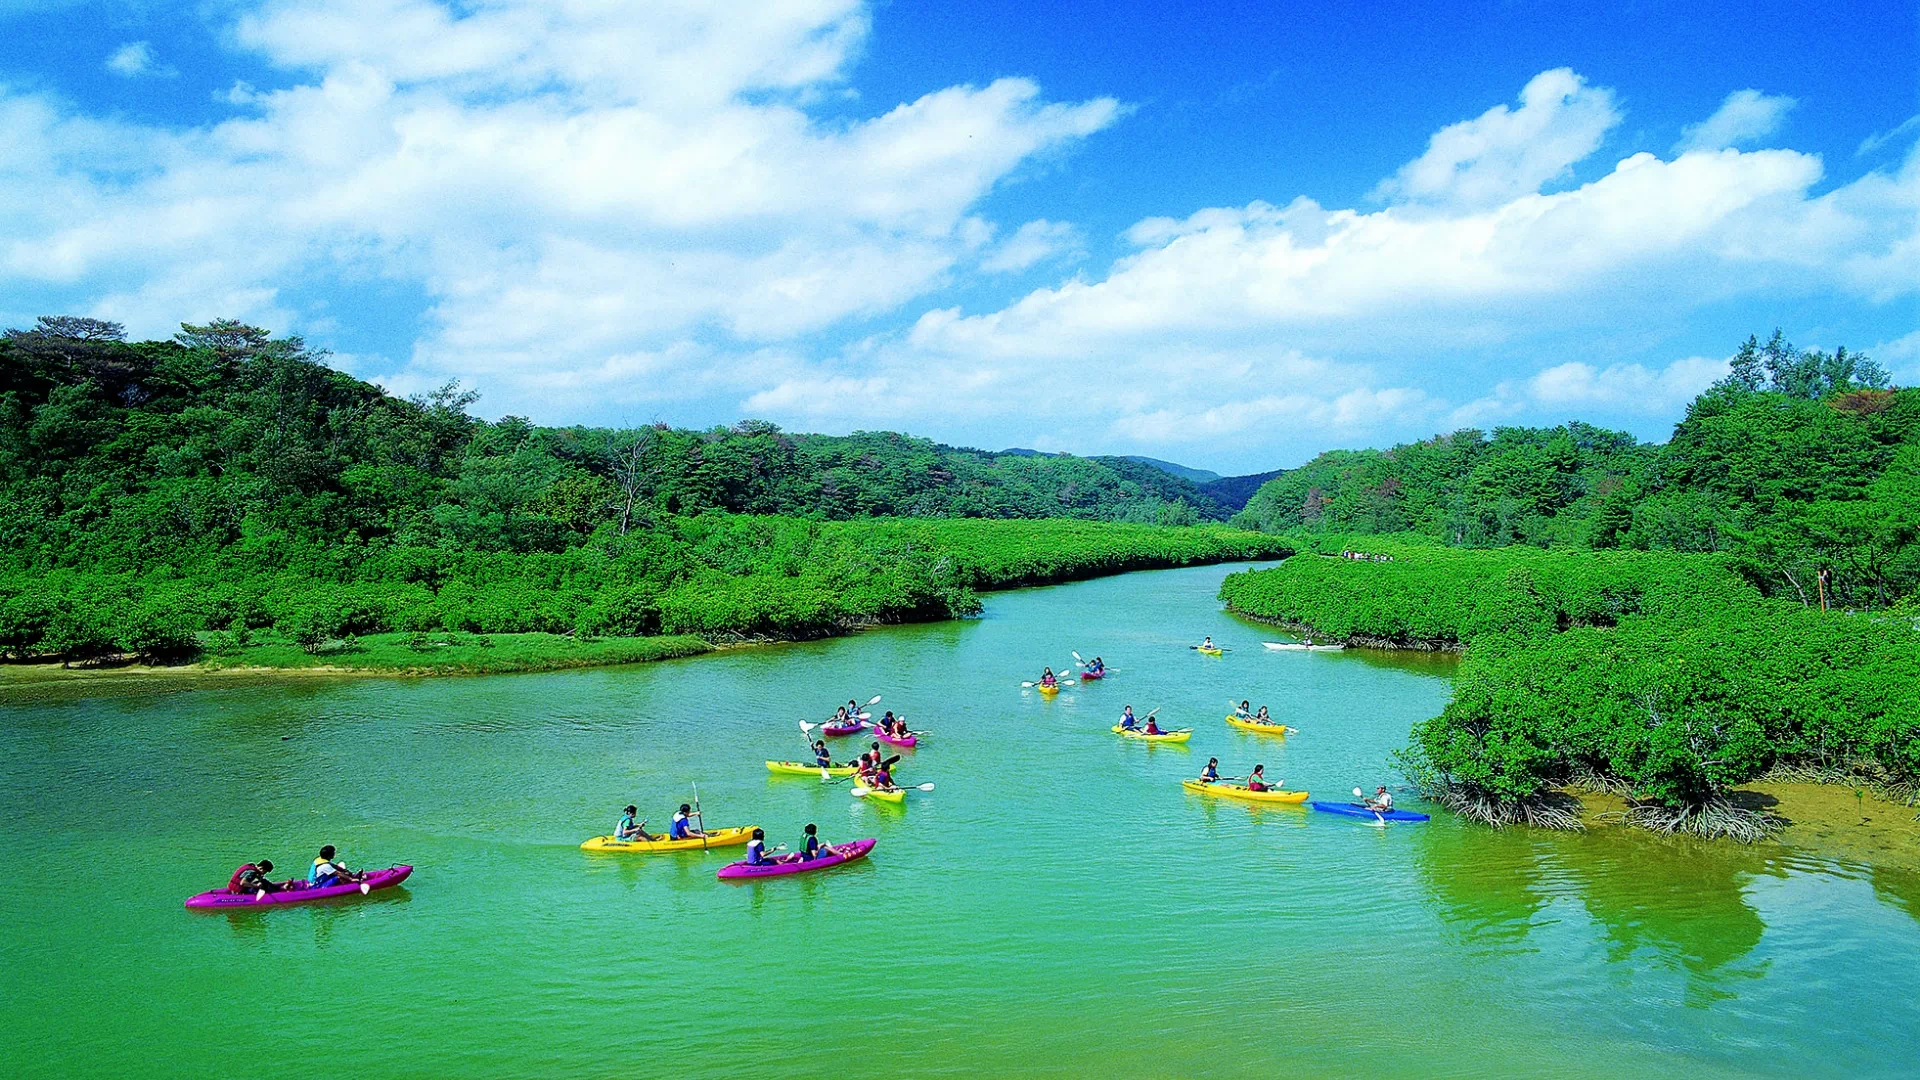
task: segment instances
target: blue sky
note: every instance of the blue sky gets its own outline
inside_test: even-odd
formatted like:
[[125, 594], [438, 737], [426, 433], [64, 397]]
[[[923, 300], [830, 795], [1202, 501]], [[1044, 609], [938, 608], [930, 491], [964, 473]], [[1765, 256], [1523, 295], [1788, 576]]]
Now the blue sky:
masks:
[[1742, 337], [1778, 326], [1803, 345], [1869, 349], [1906, 381], [1920, 380], [1920, 24], [1913, 4], [1741, 5], [1503, 3], [1337, 4], [891, 3], [821, 0], [766, 4], [245, 0], [184, 5], [0, 1], [0, 28], [15, 45], [0, 63], [0, 323], [57, 311], [111, 317], [154, 337], [181, 321], [236, 316], [331, 347], [340, 366], [408, 393], [457, 378], [483, 392], [480, 411], [552, 422], [714, 424], [757, 415], [797, 430], [903, 429], [959, 444], [1155, 455], [1229, 473], [1292, 465], [1327, 447], [1379, 445], [1460, 427], [1586, 419], [1660, 439]]

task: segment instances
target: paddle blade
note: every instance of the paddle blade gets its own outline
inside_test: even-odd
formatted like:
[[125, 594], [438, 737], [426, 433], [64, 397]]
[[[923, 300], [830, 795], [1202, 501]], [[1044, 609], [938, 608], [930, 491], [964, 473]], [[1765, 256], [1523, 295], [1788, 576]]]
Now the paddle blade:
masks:
[[1073, 656], [1076, 661], [1082, 661], [1082, 657], [1075, 651], [1071, 651]]
[[798, 727], [803, 731], [803, 735], [810, 734], [813, 729], [817, 726], [825, 726], [823, 725], [815, 725], [801, 720]]
[[882, 699], [882, 695], [875, 695], [866, 705], [871, 706], [879, 703]]
[[370, 884], [364, 881], [359, 884], [359, 890], [362, 895], [366, 895], [370, 893]]
[[830, 770], [826, 767], [821, 767], [821, 778], [823, 782], [830, 782], [832, 778]]
[[1030, 688], [1036, 685], [1033, 681], [1023, 681], [1020, 685], [1024, 688]]
[[1365, 798], [1364, 797], [1364, 793], [1360, 788], [1356, 787], [1352, 789], [1353, 795]]
[[255, 897], [256, 901], [264, 900], [268, 892], [263, 888], [257, 892]]
[[932, 782], [928, 782], [917, 785], [917, 790], [925, 792], [929, 792], [934, 790], [935, 786]]
[[870, 794], [870, 790], [865, 787], [857, 784], [851, 788], [851, 794], [857, 798], [863, 798]]

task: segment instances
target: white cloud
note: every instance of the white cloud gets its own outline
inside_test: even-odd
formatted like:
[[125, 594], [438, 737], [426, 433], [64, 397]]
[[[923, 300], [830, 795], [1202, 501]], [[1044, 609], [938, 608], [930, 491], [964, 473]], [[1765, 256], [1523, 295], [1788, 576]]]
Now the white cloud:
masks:
[[1898, 141], [1920, 130], [1920, 114], [1915, 114], [1893, 128], [1886, 131], [1874, 133], [1863, 140], [1856, 152], [1856, 156], [1862, 156], [1873, 153], [1884, 146]]
[[1920, 328], [1898, 338], [1878, 344], [1866, 350], [1867, 355], [1881, 364], [1894, 378], [1895, 384], [1903, 386], [1920, 386]]
[[109, 71], [124, 78], [135, 78], [143, 76], [170, 78], [179, 75], [176, 69], [159, 65], [155, 51], [148, 41], [135, 41], [123, 45], [112, 53], [104, 63]]
[[[349, 277], [417, 282], [428, 295], [427, 327], [408, 361], [424, 379], [464, 375], [510, 406], [578, 407], [619, 378], [645, 380], [628, 392], [679, 396], [673, 380], [706, 385], [646, 358], [759, 357], [769, 345], [899, 306], [975, 258], [993, 227], [972, 216], [973, 205], [1025, 161], [1099, 131], [1118, 114], [1113, 99], [1054, 104], [1025, 78], [940, 88], [861, 120], [816, 116], [821, 95], [838, 90], [865, 40], [869, 13], [859, 0], [611, 5], [578, 0], [505, 0], [471, 8], [427, 0], [272, 0], [240, 16], [233, 38], [296, 77], [284, 90], [234, 89], [232, 119], [183, 131], [94, 119], [46, 96], [0, 90], [0, 131], [13, 159], [0, 187], [0, 287], [63, 285], [85, 292], [86, 308], [152, 334], [183, 320], [228, 314], [300, 330], [282, 288], [298, 280]], [[148, 71], [153, 52], [138, 42], [123, 66]]]
[[983, 270], [995, 273], [1021, 271], [1047, 260], [1082, 253], [1080, 232], [1070, 223], [1038, 219], [1024, 224], [1011, 236], [985, 255], [980, 264]]
[[1754, 89], [1744, 89], [1730, 93], [1713, 115], [1704, 121], [1684, 128], [1681, 140], [1673, 147], [1676, 154], [1697, 150], [1718, 150], [1754, 142], [1774, 134], [1779, 128], [1787, 112], [1797, 105], [1796, 99], [1783, 95], [1771, 96]]
[[1486, 207], [1541, 190], [1542, 185], [1570, 176], [1571, 167], [1596, 151], [1606, 133], [1622, 120], [1611, 91], [1590, 86], [1570, 69], [1560, 68], [1537, 74], [1521, 91], [1518, 110], [1499, 104], [1476, 118], [1447, 126], [1433, 136], [1425, 153], [1375, 188], [1374, 198], [1465, 207]]

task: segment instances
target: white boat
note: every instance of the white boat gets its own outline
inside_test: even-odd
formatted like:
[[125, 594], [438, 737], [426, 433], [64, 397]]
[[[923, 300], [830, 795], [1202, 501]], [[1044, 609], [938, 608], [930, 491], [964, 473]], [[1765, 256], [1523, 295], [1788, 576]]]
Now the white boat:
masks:
[[1276, 642], [1262, 642], [1265, 648], [1273, 650], [1296, 651], [1338, 651], [1344, 649], [1345, 645], [1336, 644], [1330, 645], [1318, 645], [1299, 642], [1286, 643]]

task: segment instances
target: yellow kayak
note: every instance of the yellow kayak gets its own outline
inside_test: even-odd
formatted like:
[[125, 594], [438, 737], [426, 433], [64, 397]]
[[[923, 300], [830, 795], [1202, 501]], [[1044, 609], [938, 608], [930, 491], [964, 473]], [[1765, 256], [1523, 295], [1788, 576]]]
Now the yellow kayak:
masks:
[[[768, 760], [765, 765], [769, 772], [784, 775], [807, 775], [818, 776], [821, 771], [821, 766], [788, 761], [778, 761]], [[853, 775], [855, 771], [854, 765], [827, 766], [827, 771], [830, 776], [840, 777]]]
[[713, 830], [704, 838], [698, 837], [681, 840], [660, 839], [651, 841], [622, 841], [610, 836], [598, 836], [581, 844], [583, 850], [602, 852], [653, 853], [675, 852], [744, 845], [750, 840], [754, 825]]
[[1196, 647], [1196, 650], [1203, 655], [1214, 656], [1221, 656], [1223, 651], [1219, 648]]
[[1233, 715], [1229, 715], [1224, 718], [1229, 725], [1241, 729], [1271, 735], [1284, 736], [1288, 734], [1290, 730], [1286, 725], [1276, 722], [1264, 723], [1248, 718]]
[[1055, 685], [1036, 684], [1035, 689], [1044, 695], [1050, 695], [1060, 693], [1060, 688], [1057, 684]]
[[866, 799], [876, 800], [893, 804], [903, 804], [906, 796], [906, 789], [897, 786], [891, 791], [880, 790], [856, 781], [856, 783], [867, 791]]
[[1245, 786], [1223, 783], [1205, 783], [1195, 780], [1183, 780], [1182, 785], [1184, 790], [1197, 794], [1262, 803], [1301, 804], [1309, 798], [1309, 793], [1302, 791], [1298, 792], [1273, 790], [1258, 792], [1249, 791]]
[[1130, 731], [1116, 725], [1110, 729], [1115, 733], [1127, 738], [1136, 739], [1153, 742], [1183, 743], [1188, 741], [1193, 733], [1191, 729], [1163, 732], [1159, 734], [1148, 734], [1143, 731]]

